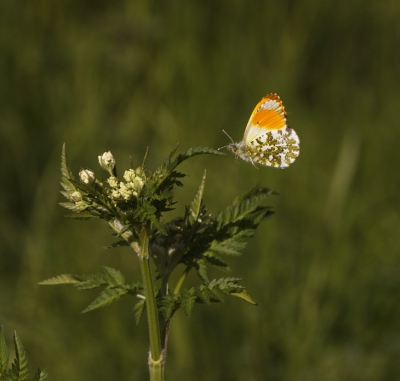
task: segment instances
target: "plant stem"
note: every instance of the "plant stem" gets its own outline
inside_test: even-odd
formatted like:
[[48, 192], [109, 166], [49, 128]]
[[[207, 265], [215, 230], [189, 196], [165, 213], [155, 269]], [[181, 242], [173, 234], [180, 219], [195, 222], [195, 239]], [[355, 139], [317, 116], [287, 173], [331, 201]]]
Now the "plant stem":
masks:
[[179, 279], [174, 290], [174, 294], [180, 293], [179, 292], [181, 287], [187, 275], [191, 268], [192, 267], [188, 266], [183, 273]]
[[150, 269], [148, 245], [149, 243], [148, 229], [144, 227], [140, 235], [140, 246], [139, 259], [146, 301], [146, 308], [148, 323], [150, 346], [149, 361], [150, 381], [165, 381], [165, 359], [161, 344], [160, 327], [153, 283]]

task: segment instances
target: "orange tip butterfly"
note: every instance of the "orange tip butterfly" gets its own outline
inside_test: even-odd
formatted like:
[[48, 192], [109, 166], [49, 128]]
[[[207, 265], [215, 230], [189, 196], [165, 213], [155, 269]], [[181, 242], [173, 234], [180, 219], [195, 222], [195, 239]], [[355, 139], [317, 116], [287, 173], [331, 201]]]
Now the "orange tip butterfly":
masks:
[[277, 94], [268, 94], [257, 104], [252, 113], [249, 120], [241, 142], [235, 143], [229, 135], [223, 129], [223, 131], [232, 141], [232, 143], [225, 147], [243, 160], [264, 165], [279, 168], [285, 168], [292, 164], [299, 155], [300, 149], [300, 141], [296, 132], [287, 126], [286, 121], [286, 113], [285, 108], [280, 98]]

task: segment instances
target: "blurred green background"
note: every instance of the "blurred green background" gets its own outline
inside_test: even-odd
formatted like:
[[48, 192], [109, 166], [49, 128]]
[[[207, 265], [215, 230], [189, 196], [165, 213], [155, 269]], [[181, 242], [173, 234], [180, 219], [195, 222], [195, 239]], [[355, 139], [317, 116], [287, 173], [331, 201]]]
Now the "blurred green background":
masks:
[[190, 321], [178, 313], [172, 325], [166, 379], [209, 381], [395, 380], [400, 372], [400, 206], [399, 202], [400, 176], [400, 1], [311, 1], [190, 0], [186, 1], [125, 0], [117, 1], [14, 0], [0, 2], [0, 127], [1, 134], [0, 317], [10, 343], [13, 328], [17, 330], [28, 353], [32, 371], [37, 365], [49, 369], [49, 380], [147, 380], [147, 335], [145, 318], [135, 327], [132, 309], [134, 300], [126, 297], [109, 307], [86, 314], [80, 313], [98, 292], [78, 292], [70, 287], [42, 287], [36, 282], [61, 273], [96, 273], [105, 265], [120, 268], [131, 281], [139, 277], [136, 259], [128, 250], [105, 251], [101, 247], [113, 242], [109, 229], [100, 221], [81, 222], [64, 219], [59, 191], [61, 146], [66, 141], [71, 166], [77, 174], [81, 167], [89, 167], [101, 175], [96, 156], [111, 149], [121, 170], [129, 166], [129, 154], [138, 166], [149, 145], [148, 167], [155, 169], [178, 141], [181, 151], [195, 145], [219, 147], [229, 143], [223, 129], [239, 142], [253, 107], [268, 92], [278, 92], [287, 108], [289, 125], [301, 136], [301, 155], [289, 169], [256, 168], [229, 155], [221, 157], [205, 156], [192, 159], [180, 168], [188, 174], [175, 215], [190, 201], [207, 167], [206, 202], [214, 214], [258, 182], [281, 193], [269, 200], [277, 215], [263, 223], [241, 258], [231, 258], [232, 276], [240, 276], [259, 306], [254, 307], [232, 297], [224, 305], [196, 306]]

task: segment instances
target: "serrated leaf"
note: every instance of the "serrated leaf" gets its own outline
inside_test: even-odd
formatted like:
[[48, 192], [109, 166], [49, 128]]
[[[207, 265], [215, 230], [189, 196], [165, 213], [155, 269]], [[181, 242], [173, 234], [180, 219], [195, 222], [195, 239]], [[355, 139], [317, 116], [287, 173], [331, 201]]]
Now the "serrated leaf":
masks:
[[83, 280], [82, 279], [75, 275], [69, 274], [61, 274], [63, 275], [56, 276], [40, 282], [37, 284], [44, 285], [48, 285], [67, 284], [74, 284], [79, 283]]
[[175, 294], [170, 294], [162, 297], [159, 301], [159, 310], [163, 315], [165, 319], [170, 319], [176, 310], [179, 306], [179, 296]]
[[84, 313], [106, 306], [119, 299], [122, 295], [127, 294], [129, 290], [126, 289], [121, 287], [117, 287], [113, 288], [108, 288], [101, 292], [99, 296], [87, 307], [81, 312]]
[[245, 300], [246, 301], [254, 305], [258, 305], [257, 302], [254, 301], [247, 292], [246, 290], [242, 290], [244, 291], [230, 293], [230, 295], [238, 297]]
[[206, 175], [206, 171], [205, 169], [204, 173], [200, 186], [193, 201], [191, 202], [190, 207], [190, 213], [192, 221], [192, 222], [197, 221], [198, 218], [200, 213], [202, 202], [204, 189], [205, 185]]
[[229, 206], [222, 212], [217, 216], [217, 221], [219, 222], [219, 226], [221, 227], [229, 223], [237, 222], [244, 218], [256, 209], [260, 203], [266, 199], [270, 195], [274, 193], [267, 188], [256, 187], [251, 190], [239, 198], [235, 200], [233, 204]]
[[[100, 217], [92, 214], [92, 213], [85, 211], [81, 211], [83, 212], [77, 212], [73, 214], [64, 214], [63, 217], [68, 218], [79, 220], [86, 220], [94, 218], [98, 218]], [[62, 204], [61, 202], [60, 205]], [[68, 209], [70, 209], [69, 207]]]
[[182, 299], [181, 303], [184, 314], [189, 318], [191, 315], [192, 310], [197, 298], [194, 287], [189, 290], [185, 291], [182, 295]]
[[104, 275], [102, 274], [95, 274], [97, 275], [92, 275], [87, 279], [83, 280], [77, 284], [75, 285], [76, 289], [81, 290], [85, 290], [92, 289], [107, 285], [108, 283], [105, 279]]
[[209, 304], [211, 303], [211, 299], [213, 296], [212, 292], [211, 292], [207, 286], [201, 285], [200, 286], [198, 291], [198, 295], [199, 297], [204, 303]]
[[154, 227], [163, 235], [167, 235], [167, 233], [163, 224], [157, 219], [155, 215], [152, 215], [148, 217], [151, 221]]
[[116, 242], [111, 244], [107, 246], [104, 246], [103, 249], [110, 249], [114, 248], [130, 246], [129, 243], [123, 240]]
[[3, 326], [0, 326], [0, 380], [2, 376], [5, 376], [8, 365], [9, 359], [9, 352], [6, 345], [4, 333]]
[[246, 242], [239, 242], [239, 241], [237, 237], [233, 237], [225, 240], [221, 242], [215, 241], [213, 241], [207, 253], [212, 252], [225, 255], [237, 256], [241, 255], [240, 251], [238, 251], [242, 249], [246, 246]]
[[207, 273], [207, 267], [204, 259], [198, 259], [192, 263], [198, 275], [204, 282], [208, 283], [209, 281]]
[[65, 208], [71, 210], [76, 210], [76, 205], [74, 203], [68, 202], [61, 202], [58, 204]]
[[140, 301], [136, 303], [134, 307], [135, 315], [135, 320], [137, 325], [138, 325], [141, 317], [146, 307], [146, 301], [145, 299], [141, 299]]
[[47, 379], [47, 371], [45, 369], [41, 371], [39, 367], [36, 372], [32, 381], [45, 381], [43, 380]]
[[74, 179], [73, 175], [69, 168], [68, 163], [66, 151], [66, 146], [64, 142], [62, 149], [61, 162], [61, 168], [62, 176], [66, 178], [67, 179]]
[[214, 298], [221, 302], [225, 301], [224, 300], [224, 298], [223, 294], [224, 294], [221, 289], [217, 286], [215, 287], [209, 287], [210, 290]]
[[203, 256], [204, 256], [205, 260], [213, 266], [221, 271], [229, 272], [231, 270], [227, 264], [222, 260], [211, 253], [210, 252], [206, 252]]
[[10, 371], [9, 372], [9, 379], [12, 381], [24, 381], [28, 380], [29, 374], [28, 363], [25, 350], [24, 349], [22, 343], [19, 338], [16, 332], [14, 330], [14, 336], [15, 358]]
[[125, 283], [125, 279], [121, 272], [120, 271], [110, 267], [104, 266], [104, 269], [106, 273], [106, 278], [105, 278], [109, 285], [113, 286], [117, 286], [124, 285]]

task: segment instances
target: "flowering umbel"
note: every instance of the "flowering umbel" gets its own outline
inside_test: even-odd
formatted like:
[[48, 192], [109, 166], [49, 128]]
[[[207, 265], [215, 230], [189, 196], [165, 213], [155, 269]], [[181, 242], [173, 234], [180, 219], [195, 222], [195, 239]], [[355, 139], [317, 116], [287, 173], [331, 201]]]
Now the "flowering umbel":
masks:
[[127, 224], [131, 225], [135, 225], [134, 210], [138, 208], [139, 204], [138, 199], [145, 189], [146, 181], [146, 173], [143, 167], [138, 167], [136, 170], [131, 168], [125, 171], [122, 179], [118, 179], [116, 172], [116, 162], [111, 152], [106, 152], [98, 156], [100, 166], [109, 173], [109, 177], [104, 181], [99, 181], [93, 171], [86, 169], [82, 169], [79, 173], [80, 182], [75, 182], [72, 174], [69, 170], [64, 160], [62, 168], [64, 174], [62, 183], [64, 190], [63, 194], [70, 202], [61, 204], [76, 213], [86, 212], [82, 217], [100, 217], [110, 221], [114, 221], [116, 217], [120, 226]]

